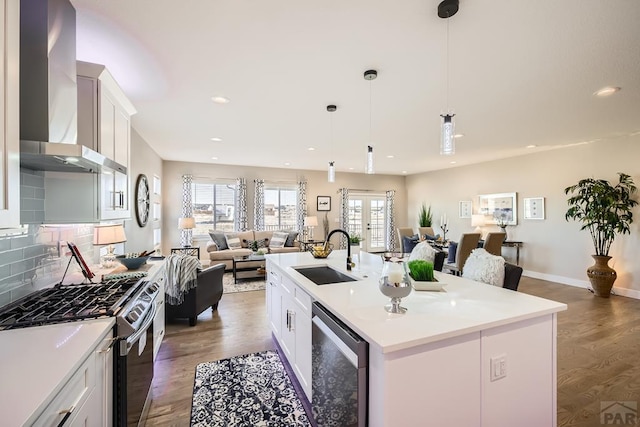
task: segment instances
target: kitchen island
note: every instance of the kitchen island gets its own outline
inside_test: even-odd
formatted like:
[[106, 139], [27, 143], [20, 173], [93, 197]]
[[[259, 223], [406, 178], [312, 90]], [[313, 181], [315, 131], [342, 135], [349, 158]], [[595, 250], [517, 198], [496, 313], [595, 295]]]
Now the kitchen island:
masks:
[[[311, 401], [311, 302], [316, 301], [369, 343], [368, 418], [370, 426], [413, 426], [417, 424], [456, 426], [510, 426], [517, 425], [556, 426], [556, 314], [567, 308], [564, 304], [476, 282], [446, 274], [438, 274], [438, 278], [446, 284], [441, 292], [413, 292], [401, 302], [408, 310], [406, 314], [389, 314], [383, 308], [390, 301], [377, 289], [382, 267], [382, 257], [362, 252], [353, 271], [346, 271], [346, 251], [335, 251], [326, 259], [315, 259], [308, 253], [277, 254], [267, 256], [267, 304], [272, 329], [307, 396]], [[318, 286], [292, 267], [327, 265], [359, 280]]]

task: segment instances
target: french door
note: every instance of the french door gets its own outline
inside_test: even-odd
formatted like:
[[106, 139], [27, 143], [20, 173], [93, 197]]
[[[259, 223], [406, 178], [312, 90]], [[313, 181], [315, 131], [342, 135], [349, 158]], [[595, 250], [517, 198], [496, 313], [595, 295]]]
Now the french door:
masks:
[[361, 244], [362, 251], [371, 252], [382, 252], [386, 249], [385, 240], [385, 229], [384, 229], [386, 209], [385, 204], [386, 199], [384, 195], [360, 194], [349, 194], [349, 234], [358, 234], [364, 238]]

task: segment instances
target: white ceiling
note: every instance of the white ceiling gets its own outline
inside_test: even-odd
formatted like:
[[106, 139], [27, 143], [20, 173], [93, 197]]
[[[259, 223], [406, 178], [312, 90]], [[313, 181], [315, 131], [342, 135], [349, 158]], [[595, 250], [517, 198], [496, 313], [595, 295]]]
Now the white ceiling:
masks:
[[[454, 156], [439, 156], [440, 114], [447, 110], [446, 21], [437, 17], [438, 0], [323, 0], [188, 0], [71, 0], [78, 12], [78, 59], [105, 64], [139, 110], [132, 124], [163, 159], [171, 160], [301, 169], [326, 170], [328, 160], [336, 160], [337, 171], [363, 171], [367, 144], [374, 145], [376, 172], [389, 174], [416, 173], [462, 165], [581, 143], [625, 137], [640, 130], [640, 0], [460, 0], [460, 12], [449, 20], [449, 106], [456, 114], [456, 133], [462, 133]], [[592, 93], [605, 86], [620, 86], [622, 90], [609, 98], [597, 98]], [[369, 83], [362, 76], [366, 69], [378, 69], [378, 78]], [[210, 101], [217, 94], [232, 100], [224, 106]], [[335, 114], [325, 111], [328, 103], [339, 106]], [[223, 137], [223, 142], [211, 142], [210, 137]]]

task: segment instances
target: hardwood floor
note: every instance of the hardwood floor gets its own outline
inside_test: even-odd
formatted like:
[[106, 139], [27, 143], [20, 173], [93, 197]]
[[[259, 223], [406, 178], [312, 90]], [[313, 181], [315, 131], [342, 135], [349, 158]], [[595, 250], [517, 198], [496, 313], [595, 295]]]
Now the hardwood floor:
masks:
[[[520, 283], [519, 291], [569, 304], [568, 310], [558, 315], [558, 427], [583, 427], [600, 426], [600, 406], [602, 401], [623, 401], [640, 402], [640, 300], [614, 296], [608, 299], [594, 297], [588, 290], [545, 281], [523, 277]], [[189, 327], [187, 322], [167, 325], [166, 336], [155, 364], [155, 375], [152, 389], [153, 397], [147, 421], [148, 426], [189, 426], [190, 410], [195, 367], [199, 363], [274, 348], [266, 316], [264, 290], [223, 295], [218, 312], [207, 311], [200, 316], [196, 327]]]

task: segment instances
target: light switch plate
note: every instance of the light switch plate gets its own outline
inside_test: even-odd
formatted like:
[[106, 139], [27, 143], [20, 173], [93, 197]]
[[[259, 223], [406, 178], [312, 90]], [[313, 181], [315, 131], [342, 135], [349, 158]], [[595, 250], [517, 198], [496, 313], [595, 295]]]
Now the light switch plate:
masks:
[[507, 367], [506, 354], [502, 354], [495, 356], [490, 359], [490, 381], [495, 381], [500, 379], [506, 377], [507, 373]]

